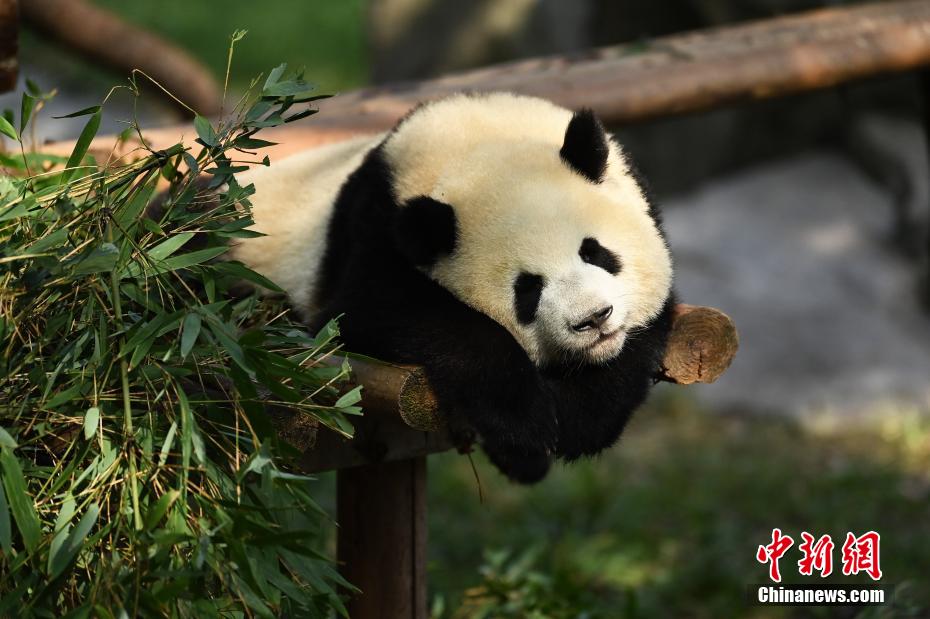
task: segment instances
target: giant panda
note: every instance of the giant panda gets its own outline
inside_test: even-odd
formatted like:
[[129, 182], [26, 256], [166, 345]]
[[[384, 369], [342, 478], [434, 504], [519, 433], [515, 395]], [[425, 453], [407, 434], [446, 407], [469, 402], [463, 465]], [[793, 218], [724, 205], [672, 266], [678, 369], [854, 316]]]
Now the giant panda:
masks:
[[657, 374], [672, 320], [672, 263], [658, 215], [622, 152], [590, 110], [570, 111], [544, 100], [505, 93], [456, 95], [417, 107], [388, 132], [314, 149], [241, 175], [240, 184], [254, 183], [251, 210], [259, 237], [241, 240], [231, 255], [280, 285], [313, 329], [337, 316], [345, 349], [393, 362], [423, 365], [450, 433], [458, 440], [476, 437], [491, 461], [512, 480], [528, 484], [544, 478], [553, 459], [572, 460], [597, 453], [616, 442], [633, 410], [642, 403]]

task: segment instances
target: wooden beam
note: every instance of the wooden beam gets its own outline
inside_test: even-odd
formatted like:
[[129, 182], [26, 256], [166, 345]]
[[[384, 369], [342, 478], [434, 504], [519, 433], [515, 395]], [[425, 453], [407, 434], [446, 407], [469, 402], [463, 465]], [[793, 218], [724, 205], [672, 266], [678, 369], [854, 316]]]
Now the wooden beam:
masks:
[[580, 53], [506, 63], [423, 82], [364, 89], [335, 98], [320, 105], [324, 112], [315, 123], [322, 128], [380, 130], [390, 127], [417, 102], [463, 91], [503, 90], [544, 97], [569, 108], [592, 107], [608, 124], [628, 124], [663, 116], [703, 110], [734, 102], [771, 98], [820, 89], [882, 73], [908, 71], [930, 64], [930, 2], [921, 0], [879, 2], [818, 10], [660, 38], [651, 41], [590, 50]]
[[169, 92], [202, 115], [218, 114], [221, 104], [221, 90], [212, 73], [199, 61], [177, 46], [146, 30], [125, 21], [113, 13], [84, 0], [28, 0], [21, 5], [24, 19], [32, 26], [71, 49], [93, 60], [127, 73], [134, 69], [140, 69], [159, 82]]
[[[590, 107], [611, 125], [623, 125], [670, 115], [709, 109], [730, 103], [771, 98], [826, 88], [880, 74], [907, 71], [930, 65], [930, 1], [904, 0], [824, 9], [713, 29], [658, 38], [647, 42], [594, 49], [566, 56], [553, 56], [502, 64], [425, 81], [397, 84], [352, 91], [318, 103], [322, 113], [300, 123], [263, 130], [261, 137], [279, 144], [261, 151], [274, 160], [308, 148], [390, 128], [417, 103], [458, 92], [502, 90], [538, 96], [570, 108]], [[154, 149], [168, 148], [184, 136], [191, 143], [197, 135], [189, 125], [144, 131]], [[109, 152], [117, 140], [104, 137], [94, 141], [94, 152]], [[120, 146], [124, 154], [139, 145], [133, 139]], [[63, 143], [51, 150], [70, 154], [71, 145]]]
[[[728, 368], [738, 348], [738, 335], [732, 319], [719, 310], [707, 307], [679, 304], [675, 309], [672, 331], [658, 380], [677, 384], [712, 383]], [[364, 386], [362, 406], [368, 414], [399, 416], [406, 426], [424, 432], [432, 432], [442, 427], [436, 399], [431, 390], [423, 368], [350, 360], [356, 381]]]
[[426, 560], [427, 523], [426, 518], [426, 460], [423, 456], [398, 462], [344, 469], [337, 473], [337, 557], [342, 575], [361, 591], [351, 596], [347, 606], [350, 617], [360, 619], [427, 619]]
[[[296, 447], [304, 452], [299, 467], [306, 472], [317, 472], [380, 462], [390, 462], [445, 451], [453, 447], [444, 432], [436, 431], [442, 428], [441, 415], [423, 368], [350, 359], [355, 381], [364, 386], [362, 404], [365, 415], [356, 422], [356, 438], [349, 440], [326, 430], [310, 434], [306, 432], [300, 416], [290, 416], [278, 422], [279, 432]], [[738, 335], [732, 320], [724, 313], [713, 308], [680, 304], [676, 308], [672, 331], [658, 380], [679, 384], [706, 383], [714, 382], [729, 366], [738, 348]], [[332, 362], [342, 363], [341, 357]]]
[[10, 91], [15, 87], [18, 75], [18, 39], [19, 29], [18, 0], [0, 0], [0, 92]]

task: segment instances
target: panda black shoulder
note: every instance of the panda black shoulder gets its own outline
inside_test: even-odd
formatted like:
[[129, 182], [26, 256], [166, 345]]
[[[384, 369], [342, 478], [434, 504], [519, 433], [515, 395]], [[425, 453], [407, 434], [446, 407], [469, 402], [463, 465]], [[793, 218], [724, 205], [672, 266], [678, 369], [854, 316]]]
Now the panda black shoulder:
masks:
[[395, 201], [392, 189], [393, 173], [384, 155], [382, 142], [368, 153], [360, 166], [349, 175], [337, 193], [327, 231], [326, 248], [320, 267], [320, 283], [317, 289], [315, 302], [321, 306], [334, 294], [340, 283], [347, 264], [359, 247], [375, 248], [384, 243], [384, 236], [381, 232], [390, 224]]

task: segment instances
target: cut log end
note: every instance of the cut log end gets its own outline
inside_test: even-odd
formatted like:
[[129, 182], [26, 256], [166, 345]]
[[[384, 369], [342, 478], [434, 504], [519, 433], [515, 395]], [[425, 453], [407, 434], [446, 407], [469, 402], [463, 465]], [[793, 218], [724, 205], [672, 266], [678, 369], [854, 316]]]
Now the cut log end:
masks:
[[398, 395], [399, 414], [406, 424], [416, 429], [427, 431], [437, 431], [441, 425], [437, 416], [438, 406], [436, 398], [429, 385], [425, 372], [422, 368], [413, 368], [408, 375]]
[[676, 384], [713, 383], [728, 368], [738, 348], [738, 335], [734, 324], [730, 317], [715, 308], [679, 304], [676, 308], [673, 327], [663, 361], [662, 379]]

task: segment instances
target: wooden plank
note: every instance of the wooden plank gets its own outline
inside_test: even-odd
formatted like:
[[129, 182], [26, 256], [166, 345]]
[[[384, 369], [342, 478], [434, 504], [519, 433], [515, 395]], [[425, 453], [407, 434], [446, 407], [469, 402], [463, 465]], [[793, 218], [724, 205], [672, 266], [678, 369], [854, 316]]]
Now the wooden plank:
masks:
[[0, 0], [0, 92], [10, 91], [15, 87], [18, 75], [18, 37], [19, 29], [18, 0]]
[[362, 592], [352, 596], [348, 604], [349, 616], [355, 619], [427, 619], [426, 574], [426, 460], [424, 456], [392, 463], [343, 469], [337, 475], [337, 519], [338, 523], [337, 556], [342, 575], [351, 583]]

